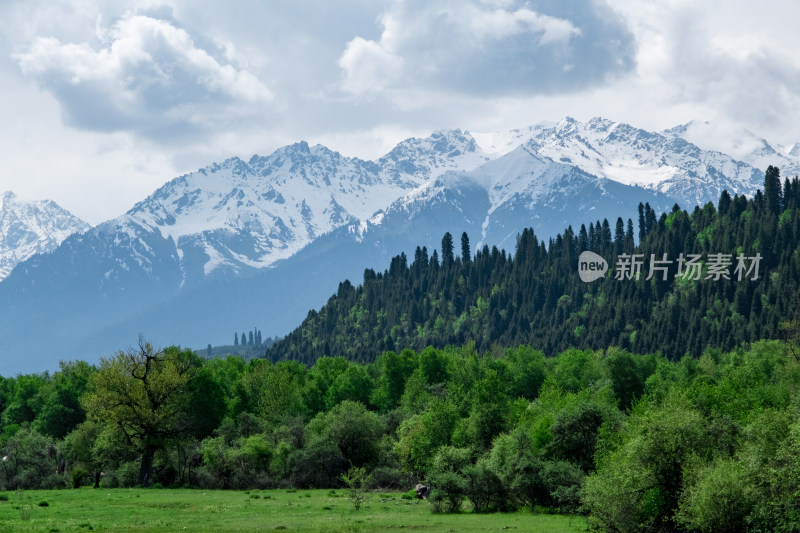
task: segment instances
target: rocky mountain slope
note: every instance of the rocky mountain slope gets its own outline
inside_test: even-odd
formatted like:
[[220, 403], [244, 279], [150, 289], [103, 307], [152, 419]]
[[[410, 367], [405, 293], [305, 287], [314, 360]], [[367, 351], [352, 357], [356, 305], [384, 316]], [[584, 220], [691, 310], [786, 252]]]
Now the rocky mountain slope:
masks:
[[71, 234], [88, 230], [91, 226], [49, 200], [30, 202], [21, 201], [12, 191], [7, 191], [0, 196], [0, 280], [6, 278], [18, 263], [27, 259], [35, 254], [52, 252]]

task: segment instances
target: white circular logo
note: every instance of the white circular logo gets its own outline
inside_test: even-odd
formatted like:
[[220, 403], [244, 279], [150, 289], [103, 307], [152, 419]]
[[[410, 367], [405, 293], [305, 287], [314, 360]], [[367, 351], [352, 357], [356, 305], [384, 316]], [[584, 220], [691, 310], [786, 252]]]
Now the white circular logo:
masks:
[[608, 264], [604, 258], [594, 252], [588, 251], [583, 251], [579, 257], [578, 262], [578, 270], [580, 278], [583, 282], [592, 282], [604, 276], [608, 269]]

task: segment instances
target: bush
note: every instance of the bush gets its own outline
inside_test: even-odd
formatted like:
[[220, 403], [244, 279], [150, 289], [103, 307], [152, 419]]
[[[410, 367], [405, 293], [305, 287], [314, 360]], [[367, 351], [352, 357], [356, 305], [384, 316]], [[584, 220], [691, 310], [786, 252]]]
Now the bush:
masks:
[[487, 465], [486, 461], [482, 459], [477, 464], [466, 467], [463, 472], [466, 480], [465, 491], [466, 497], [473, 506], [474, 511], [479, 513], [494, 510], [508, 510], [510, 506], [505, 487], [500, 479]]
[[140, 465], [138, 461], [122, 462], [117, 468], [111, 471], [107, 471], [103, 483], [103, 488], [134, 487], [138, 482]]
[[14, 487], [28, 489], [49, 489], [64, 486], [65, 482], [64, 476], [55, 473], [57, 464], [56, 450], [53, 439], [45, 436], [34, 430], [25, 428], [20, 430], [7, 440], [0, 455], [9, 456], [8, 460], [3, 462], [0, 470], [2, 474], [2, 483], [7, 487]]
[[340, 477], [347, 488], [348, 497], [353, 504], [356, 511], [360, 509], [367, 497], [365, 486], [368, 482], [365, 467], [358, 468], [354, 466], [349, 469], [347, 473], [341, 475]]
[[467, 484], [466, 478], [460, 474], [453, 472], [444, 472], [432, 475], [431, 482], [432, 490], [429, 498], [431, 509], [434, 513], [454, 513], [459, 511], [464, 500]]
[[407, 492], [401, 495], [401, 499], [406, 500], [414, 500], [418, 498], [416, 491], [416, 489], [412, 489]]
[[679, 509], [675, 516], [676, 522], [691, 530], [709, 532], [739, 531], [746, 529], [746, 518], [755, 505], [757, 498], [753, 485], [742, 465], [733, 459], [726, 459], [704, 469], [699, 473], [697, 481], [684, 491]]
[[74, 488], [79, 488], [82, 484], [83, 480], [89, 476], [89, 472], [85, 469], [77, 467], [73, 469], [70, 474], [72, 486]]

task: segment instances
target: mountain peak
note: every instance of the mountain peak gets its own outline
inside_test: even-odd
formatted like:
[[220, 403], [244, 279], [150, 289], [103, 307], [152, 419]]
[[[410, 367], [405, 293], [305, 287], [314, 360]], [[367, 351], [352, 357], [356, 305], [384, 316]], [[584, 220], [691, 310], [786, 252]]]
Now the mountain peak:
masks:
[[86, 231], [90, 228], [89, 224], [76, 217], [50, 200], [27, 202], [20, 200], [13, 191], [5, 191], [0, 198], [0, 281], [8, 276], [17, 264], [26, 260], [35, 254], [50, 252], [59, 246], [66, 238], [74, 233]]

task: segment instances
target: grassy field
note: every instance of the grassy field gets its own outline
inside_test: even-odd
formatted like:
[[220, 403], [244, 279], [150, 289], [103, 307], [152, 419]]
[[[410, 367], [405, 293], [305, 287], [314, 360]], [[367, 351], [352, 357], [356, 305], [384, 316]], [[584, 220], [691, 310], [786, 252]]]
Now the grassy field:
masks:
[[222, 491], [151, 489], [98, 489], [84, 488], [75, 490], [0, 492], [0, 532], [147, 531], [159, 532], [230, 531], [352, 532], [405, 531], [455, 532], [500, 531], [534, 532], [585, 531], [585, 521], [579, 517], [573, 518], [524, 512], [503, 514], [473, 514], [468, 512], [452, 515], [431, 514], [427, 502], [403, 500], [400, 493], [370, 493], [364, 507], [356, 512], [343, 491], [314, 490]]

